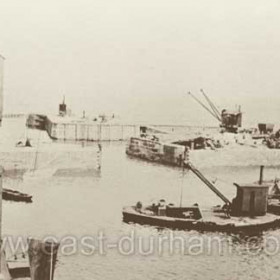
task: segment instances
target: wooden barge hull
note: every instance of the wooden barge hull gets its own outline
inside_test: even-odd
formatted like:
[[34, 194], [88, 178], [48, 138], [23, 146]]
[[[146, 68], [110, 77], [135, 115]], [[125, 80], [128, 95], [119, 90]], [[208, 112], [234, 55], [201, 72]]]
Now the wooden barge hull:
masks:
[[191, 219], [186, 219], [174, 218], [162, 216], [151, 216], [137, 212], [132, 207], [128, 207], [123, 209], [123, 221], [127, 223], [135, 223], [143, 225], [148, 225], [157, 227], [162, 228], [166, 228], [182, 230], [194, 230], [202, 232], [226, 232], [230, 233], [239, 232], [253, 233], [276, 228], [280, 228], [280, 217], [272, 214], [268, 214], [264, 217], [244, 218], [241, 222], [239, 218], [228, 218], [228, 219], [216, 217], [207, 219], [208, 218], [203, 218], [199, 220]]
[[276, 215], [280, 215], [280, 203], [278, 202], [271, 202], [273, 203], [268, 203], [267, 210], [268, 212]]
[[158, 140], [153, 140], [148, 138], [142, 137], [131, 137], [128, 143], [126, 150], [126, 154], [133, 157], [148, 161], [153, 162], [174, 166], [183, 166], [184, 162], [186, 159], [186, 151], [185, 146], [168, 143], [159, 142]]
[[131, 158], [132, 159], [137, 159], [148, 162], [154, 163], [158, 163], [164, 165], [176, 167], [183, 167], [183, 165], [186, 165], [182, 162], [178, 161], [177, 162], [165, 160], [161, 157], [157, 155], [157, 156], [152, 155], [140, 154], [136, 154], [129, 151], [126, 151], [127, 156]]

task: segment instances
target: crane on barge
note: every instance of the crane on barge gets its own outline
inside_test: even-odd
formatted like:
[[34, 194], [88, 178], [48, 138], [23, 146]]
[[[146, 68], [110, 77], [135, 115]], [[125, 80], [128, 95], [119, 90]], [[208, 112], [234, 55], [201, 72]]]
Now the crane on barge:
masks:
[[228, 207], [227, 208], [231, 206], [231, 201], [220, 192], [214, 185], [214, 184], [209, 181], [198, 169], [189, 162], [187, 164], [186, 162], [186, 167], [190, 170], [206, 185], [225, 203]]
[[242, 123], [242, 113], [240, 107], [239, 107], [238, 111], [229, 111], [226, 109], [224, 109], [220, 112], [215, 105], [203, 90], [202, 88], [201, 90], [200, 90], [205, 99], [207, 103], [207, 105], [205, 104], [190, 92], [187, 93], [207, 111], [220, 123], [220, 126], [224, 131], [233, 133], [237, 133], [239, 127], [241, 127]]
[[268, 205], [268, 193], [269, 185], [263, 183], [263, 174], [264, 166], [260, 166], [260, 177], [258, 182], [251, 184], [241, 184], [233, 183], [237, 188], [237, 193], [235, 198], [231, 201], [226, 197], [194, 166], [189, 161], [185, 162], [185, 167], [192, 171], [195, 175], [215, 193], [225, 203], [223, 207], [218, 210], [218, 212], [223, 211], [229, 216], [262, 216], [266, 214]]

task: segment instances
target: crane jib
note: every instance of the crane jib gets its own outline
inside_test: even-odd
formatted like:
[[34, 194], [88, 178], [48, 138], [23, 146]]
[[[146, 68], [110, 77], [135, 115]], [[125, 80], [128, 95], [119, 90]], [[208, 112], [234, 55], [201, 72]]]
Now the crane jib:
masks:
[[191, 164], [189, 163], [187, 163], [187, 168], [188, 168], [204, 183], [219, 197], [227, 204], [231, 205], [231, 204], [230, 200], [223, 195], [210, 181], [206, 178], [205, 177], [200, 171]]

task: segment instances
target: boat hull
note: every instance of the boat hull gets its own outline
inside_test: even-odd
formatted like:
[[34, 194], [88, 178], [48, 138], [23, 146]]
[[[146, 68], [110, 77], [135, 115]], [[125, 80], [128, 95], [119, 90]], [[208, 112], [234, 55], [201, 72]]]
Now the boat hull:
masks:
[[148, 215], [141, 213], [137, 212], [133, 207], [127, 207], [123, 209], [123, 221], [127, 223], [135, 223], [143, 225], [148, 225], [157, 227], [162, 228], [166, 228], [182, 230], [190, 230], [216, 232], [245, 232], [249, 234], [266, 230], [280, 227], [280, 217], [272, 214], [267, 214], [266, 216], [250, 218], [248, 217], [242, 219], [242, 222], [239, 217], [232, 217], [225, 219], [225, 217], [214, 216], [210, 218], [203, 218], [198, 220], [192, 219], [186, 219], [174, 218], [162, 216], [156, 216]]
[[16, 191], [8, 189], [3, 189], [2, 196], [3, 199], [6, 200], [11, 201], [22, 202], [31, 203], [32, 201], [32, 196], [27, 194], [26, 194]]
[[126, 154], [132, 157], [135, 157], [144, 160], [174, 166], [183, 166], [186, 159], [186, 151], [184, 146], [168, 143], [159, 142], [158, 140], [152, 140], [148, 138], [140, 137], [131, 137], [129, 140], [128, 145], [126, 150]]
[[267, 208], [268, 212], [276, 215], [280, 215], [280, 206], [279, 202], [269, 202]]

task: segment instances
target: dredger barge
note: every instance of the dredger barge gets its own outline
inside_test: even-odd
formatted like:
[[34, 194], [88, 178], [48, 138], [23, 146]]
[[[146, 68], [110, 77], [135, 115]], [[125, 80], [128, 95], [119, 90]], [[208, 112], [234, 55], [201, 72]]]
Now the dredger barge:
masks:
[[219, 140], [213, 140], [212, 138], [205, 136], [194, 135], [186, 140], [187, 139], [183, 138], [185, 140], [179, 140], [177, 135], [168, 133], [157, 128], [146, 126], [140, 126], [140, 135], [137, 137], [131, 137], [128, 141], [126, 149], [126, 154], [132, 157], [138, 158], [144, 160], [174, 166], [183, 166], [188, 159], [190, 151], [196, 150], [205, 149], [215, 150], [222, 147], [222, 146]]
[[217, 195], [225, 202], [223, 207], [217, 206], [206, 211], [199, 208], [198, 203], [191, 206], [176, 206], [172, 204], [166, 204], [165, 200], [160, 200], [159, 203], [147, 206], [143, 206], [140, 201], [134, 206], [123, 207], [123, 222], [132, 223], [144, 224], [158, 227], [185, 230], [211, 231], [232, 232], [245, 232], [249, 234], [273, 228], [280, 228], [280, 216], [268, 212], [268, 195], [269, 185], [263, 183], [263, 166], [261, 167], [260, 178], [259, 182], [251, 184], [235, 184], [237, 191], [236, 197], [231, 201], [224, 196], [210, 181], [204, 177], [202, 173], [188, 162], [187, 167], [197, 176]]

